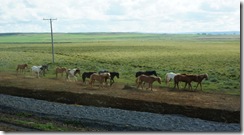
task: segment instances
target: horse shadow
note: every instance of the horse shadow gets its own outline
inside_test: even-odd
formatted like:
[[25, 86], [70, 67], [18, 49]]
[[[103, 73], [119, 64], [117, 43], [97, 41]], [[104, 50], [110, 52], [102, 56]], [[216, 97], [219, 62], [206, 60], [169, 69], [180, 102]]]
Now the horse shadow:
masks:
[[131, 92], [145, 93], [148, 93], [155, 92], [155, 90], [151, 91], [150, 89], [145, 89], [147, 88], [143, 89], [137, 88], [138, 87], [134, 86], [126, 84], [127, 85], [123, 85], [125, 86], [121, 89], [124, 90]]

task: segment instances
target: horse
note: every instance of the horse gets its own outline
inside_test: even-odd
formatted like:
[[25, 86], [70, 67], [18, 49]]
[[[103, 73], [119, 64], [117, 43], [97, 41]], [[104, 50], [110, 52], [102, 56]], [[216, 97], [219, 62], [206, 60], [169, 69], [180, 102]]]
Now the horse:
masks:
[[208, 80], [208, 75], [206, 72], [205, 74], [195, 75], [187, 75], [190, 79], [191, 77], [191, 81], [196, 82], [197, 82], [197, 86], [196, 86], [195, 90], [197, 90], [199, 84], [200, 84], [201, 90], [202, 92], [202, 84], [201, 83], [203, 80], [204, 79]]
[[[110, 72], [107, 70], [102, 70], [98, 72], [99, 74], [104, 73], [110, 73], [111, 77], [110, 78], [110, 85], [111, 87], [114, 82], [114, 77], [117, 76], [115, 77], [119, 78], [119, 73], [117, 72]], [[107, 79], [109, 78], [105, 78], [105, 82], [107, 83]]]
[[[97, 74], [99, 73], [93, 73], [90, 77], [90, 82], [89, 83], [91, 88], [92, 86], [96, 79], [99, 83], [99, 90], [103, 85], [103, 81], [104, 83], [106, 78], [110, 78], [111, 74], [110, 76], [110, 73], [109, 73], [105, 72], [107, 73], [103, 73]], [[106, 84], [107, 86], [107, 83]]]
[[62, 77], [64, 75], [62, 74], [68, 70], [64, 67], [57, 67], [55, 71], [56, 77], [57, 78], [58, 77], [58, 73], [61, 73]]
[[166, 81], [166, 85], [169, 87], [170, 84], [168, 83], [172, 80], [174, 80], [174, 77], [178, 74], [180, 73], [176, 73], [170, 72], [171, 73], [166, 73], [165, 77]]
[[140, 71], [136, 72], [135, 78], [136, 77], [137, 78], [139, 76], [143, 74], [148, 76], [153, 75], [157, 76], [157, 75], [156, 71], [152, 70], [154, 71], [144, 71], [146, 72]]
[[114, 82], [114, 77], [117, 76], [115, 77], [119, 78], [119, 73], [117, 72], [109, 72], [111, 76], [110, 81], [110, 85], [111, 87]]
[[19, 69], [22, 74], [25, 70], [26, 69], [28, 69], [28, 65], [26, 64], [21, 64], [17, 65], [17, 69], [16, 70], [17, 74], [18, 74]]
[[137, 77], [136, 82], [138, 84], [137, 87], [138, 89], [141, 84], [141, 88], [143, 89], [142, 83], [145, 82], [143, 83], [148, 83], [149, 85], [150, 86], [146, 89], [151, 88], [151, 92], [152, 90], [152, 85], [154, 81], [158, 81], [158, 82], [160, 85], [162, 81], [160, 77], [154, 76], [140, 75], [141, 76]]
[[45, 76], [46, 71], [50, 71], [47, 69], [49, 68], [49, 64], [44, 64], [43, 66], [42, 64], [43, 70], [43, 76]]
[[76, 68], [72, 69], [68, 69], [66, 72], [66, 79], [70, 80], [70, 77], [76, 78], [75, 79], [76, 82], [77, 80], [76, 74], [78, 74], [80, 75], [80, 69], [79, 68]]
[[32, 76], [34, 72], [37, 74], [37, 78], [39, 78], [41, 73], [42, 75], [43, 73], [44, 68], [41, 66], [32, 66], [31, 70], [32, 68]]
[[174, 90], [176, 87], [176, 85], [179, 90], [179, 82], [182, 81], [180, 82], [185, 82], [185, 87], [184, 88], [185, 90], [187, 83], [189, 85], [189, 89], [193, 90], [192, 89], [191, 82], [192, 82], [192, 78], [185, 74], [177, 74], [176, 76], [175, 74], [174, 81]]
[[82, 79], [84, 84], [85, 82], [86, 77], [87, 78], [91, 78], [90, 77], [93, 73], [97, 73], [95, 72], [85, 72], [82, 74]]

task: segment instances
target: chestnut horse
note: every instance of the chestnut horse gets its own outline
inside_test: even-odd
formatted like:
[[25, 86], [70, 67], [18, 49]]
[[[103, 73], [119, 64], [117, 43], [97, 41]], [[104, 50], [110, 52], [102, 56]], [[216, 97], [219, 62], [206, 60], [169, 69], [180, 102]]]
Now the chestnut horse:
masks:
[[201, 83], [203, 80], [204, 79], [208, 80], [208, 75], [206, 72], [205, 74], [195, 75], [187, 75], [190, 79], [191, 77], [191, 81], [196, 82], [197, 82], [197, 86], [196, 86], [195, 90], [197, 90], [199, 84], [200, 84], [201, 90], [202, 92], [202, 84]]
[[66, 79], [70, 80], [70, 77], [76, 78], [75, 79], [76, 82], [77, 80], [76, 74], [78, 74], [80, 75], [80, 69], [79, 68], [76, 68], [72, 69], [68, 69], [66, 72]]
[[18, 65], [17, 66], [17, 67], [16, 71], [18, 75], [18, 73], [19, 69], [21, 73], [24, 73], [25, 69], [28, 69], [28, 65], [26, 64], [20, 64]]
[[176, 85], [179, 90], [179, 82], [185, 82], [185, 88], [187, 84], [189, 85], [189, 89], [193, 90], [192, 89], [191, 83], [192, 79], [185, 74], [177, 74], [179, 75], [175, 75], [174, 80], [174, 90], [176, 87]]
[[190, 89], [191, 87], [191, 91], [192, 89], [191, 82], [194, 81], [192, 82], [197, 82], [197, 85], [195, 91], [200, 83], [201, 91], [202, 89], [202, 85], [201, 83], [203, 80], [204, 79], [208, 80], [208, 74], [196, 75], [195, 75], [187, 74], [189, 75], [185, 74], [178, 74], [180, 75], [176, 75], [174, 78], [174, 83], [175, 81], [174, 89], [176, 86], [177, 85], [178, 90], [179, 88], [178, 84], [180, 81], [185, 82], [185, 86], [184, 88], [185, 90], [187, 83], [189, 86]]
[[152, 85], [154, 81], [158, 81], [158, 82], [160, 85], [162, 81], [160, 77], [152, 76], [140, 75], [139, 78], [138, 76], [136, 80], [137, 86], [138, 89], [141, 84], [141, 88], [143, 89], [142, 83], [145, 82], [143, 83], [148, 83], [149, 85], [150, 86], [146, 89], [151, 88], [151, 92], [152, 90]]
[[56, 77], [57, 78], [58, 77], [58, 73], [62, 73], [61, 74], [63, 78], [63, 73], [67, 71], [67, 68], [63, 67], [57, 67], [55, 71]]
[[[99, 90], [101, 86], [102, 87], [103, 87], [103, 83], [104, 83], [106, 78], [109, 78], [109, 80], [111, 76], [110, 73], [103, 73], [97, 74], [99, 73], [93, 73], [90, 77], [90, 82], [89, 83], [91, 87], [92, 87], [92, 86], [96, 79], [99, 83]], [[107, 86], [107, 83], [106, 84]]]

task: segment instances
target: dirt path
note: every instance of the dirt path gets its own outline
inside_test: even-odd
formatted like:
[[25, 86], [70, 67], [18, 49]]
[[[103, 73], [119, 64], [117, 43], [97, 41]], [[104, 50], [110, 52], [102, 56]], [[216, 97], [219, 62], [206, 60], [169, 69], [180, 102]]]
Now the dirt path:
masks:
[[[81, 104], [99, 106], [112, 107], [133, 110], [145, 111], [161, 113], [173, 113], [182, 114], [193, 117], [197, 117], [210, 119], [218, 121], [231, 122], [240, 122], [240, 105], [241, 103], [240, 96], [227, 95], [218, 93], [206, 93], [199, 91], [194, 92], [190, 91], [176, 90], [161, 87], [157, 87], [154, 91], [144, 90], [139, 90], [132, 87], [125, 87], [124, 85], [116, 83], [111, 88], [98, 89], [98, 87], [91, 88], [87, 85], [80, 82], [82, 81], [74, 82], [70, 82], [63, 79], [34, 78], [27, 75], [22, 75], [16, 76], [15, 74], [7, 73], [0, 73], [0, 92], [3, 93], [21, 96], [32, 97], [40, 99], [44, 99], [52, 101], [69, 103], [74, 104]], [[225, 117], [223, 118], [215, 119], [215, 117]], [[228, 116], [232, 116], [233, 117], [225, 118]]]

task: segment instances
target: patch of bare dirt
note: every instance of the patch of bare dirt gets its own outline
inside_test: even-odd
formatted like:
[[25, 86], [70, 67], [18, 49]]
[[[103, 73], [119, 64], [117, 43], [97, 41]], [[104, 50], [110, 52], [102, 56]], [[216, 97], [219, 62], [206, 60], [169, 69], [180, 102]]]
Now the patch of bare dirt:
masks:
[[80, 81], [77, 82], [67, 81], [62, 78], [36, 78], [26, 75], [16, 75], [12, 73], [0, 73], [0, 93], [2, 93], [19, 96], [36, 98], [45, 100], [73, 104], [77, 104], [97, 106], [120, 108], [122, 109], [152, 112], [166, 114], [178, 114], [210, 120], [226, 122], [240, 122], [240, 105], [241, 103], [240, 96], [227, 95], [218, 93], [206, 93], [199, 91], [191, 92], [193, 91], [176, 90], [160, 87], [154, 88], [154, 91], [137, 89], [135, 87], [116, 83], [111, 87], [99, 89], [97, 85], [91, 88], [86, 84], [84, 84]]

